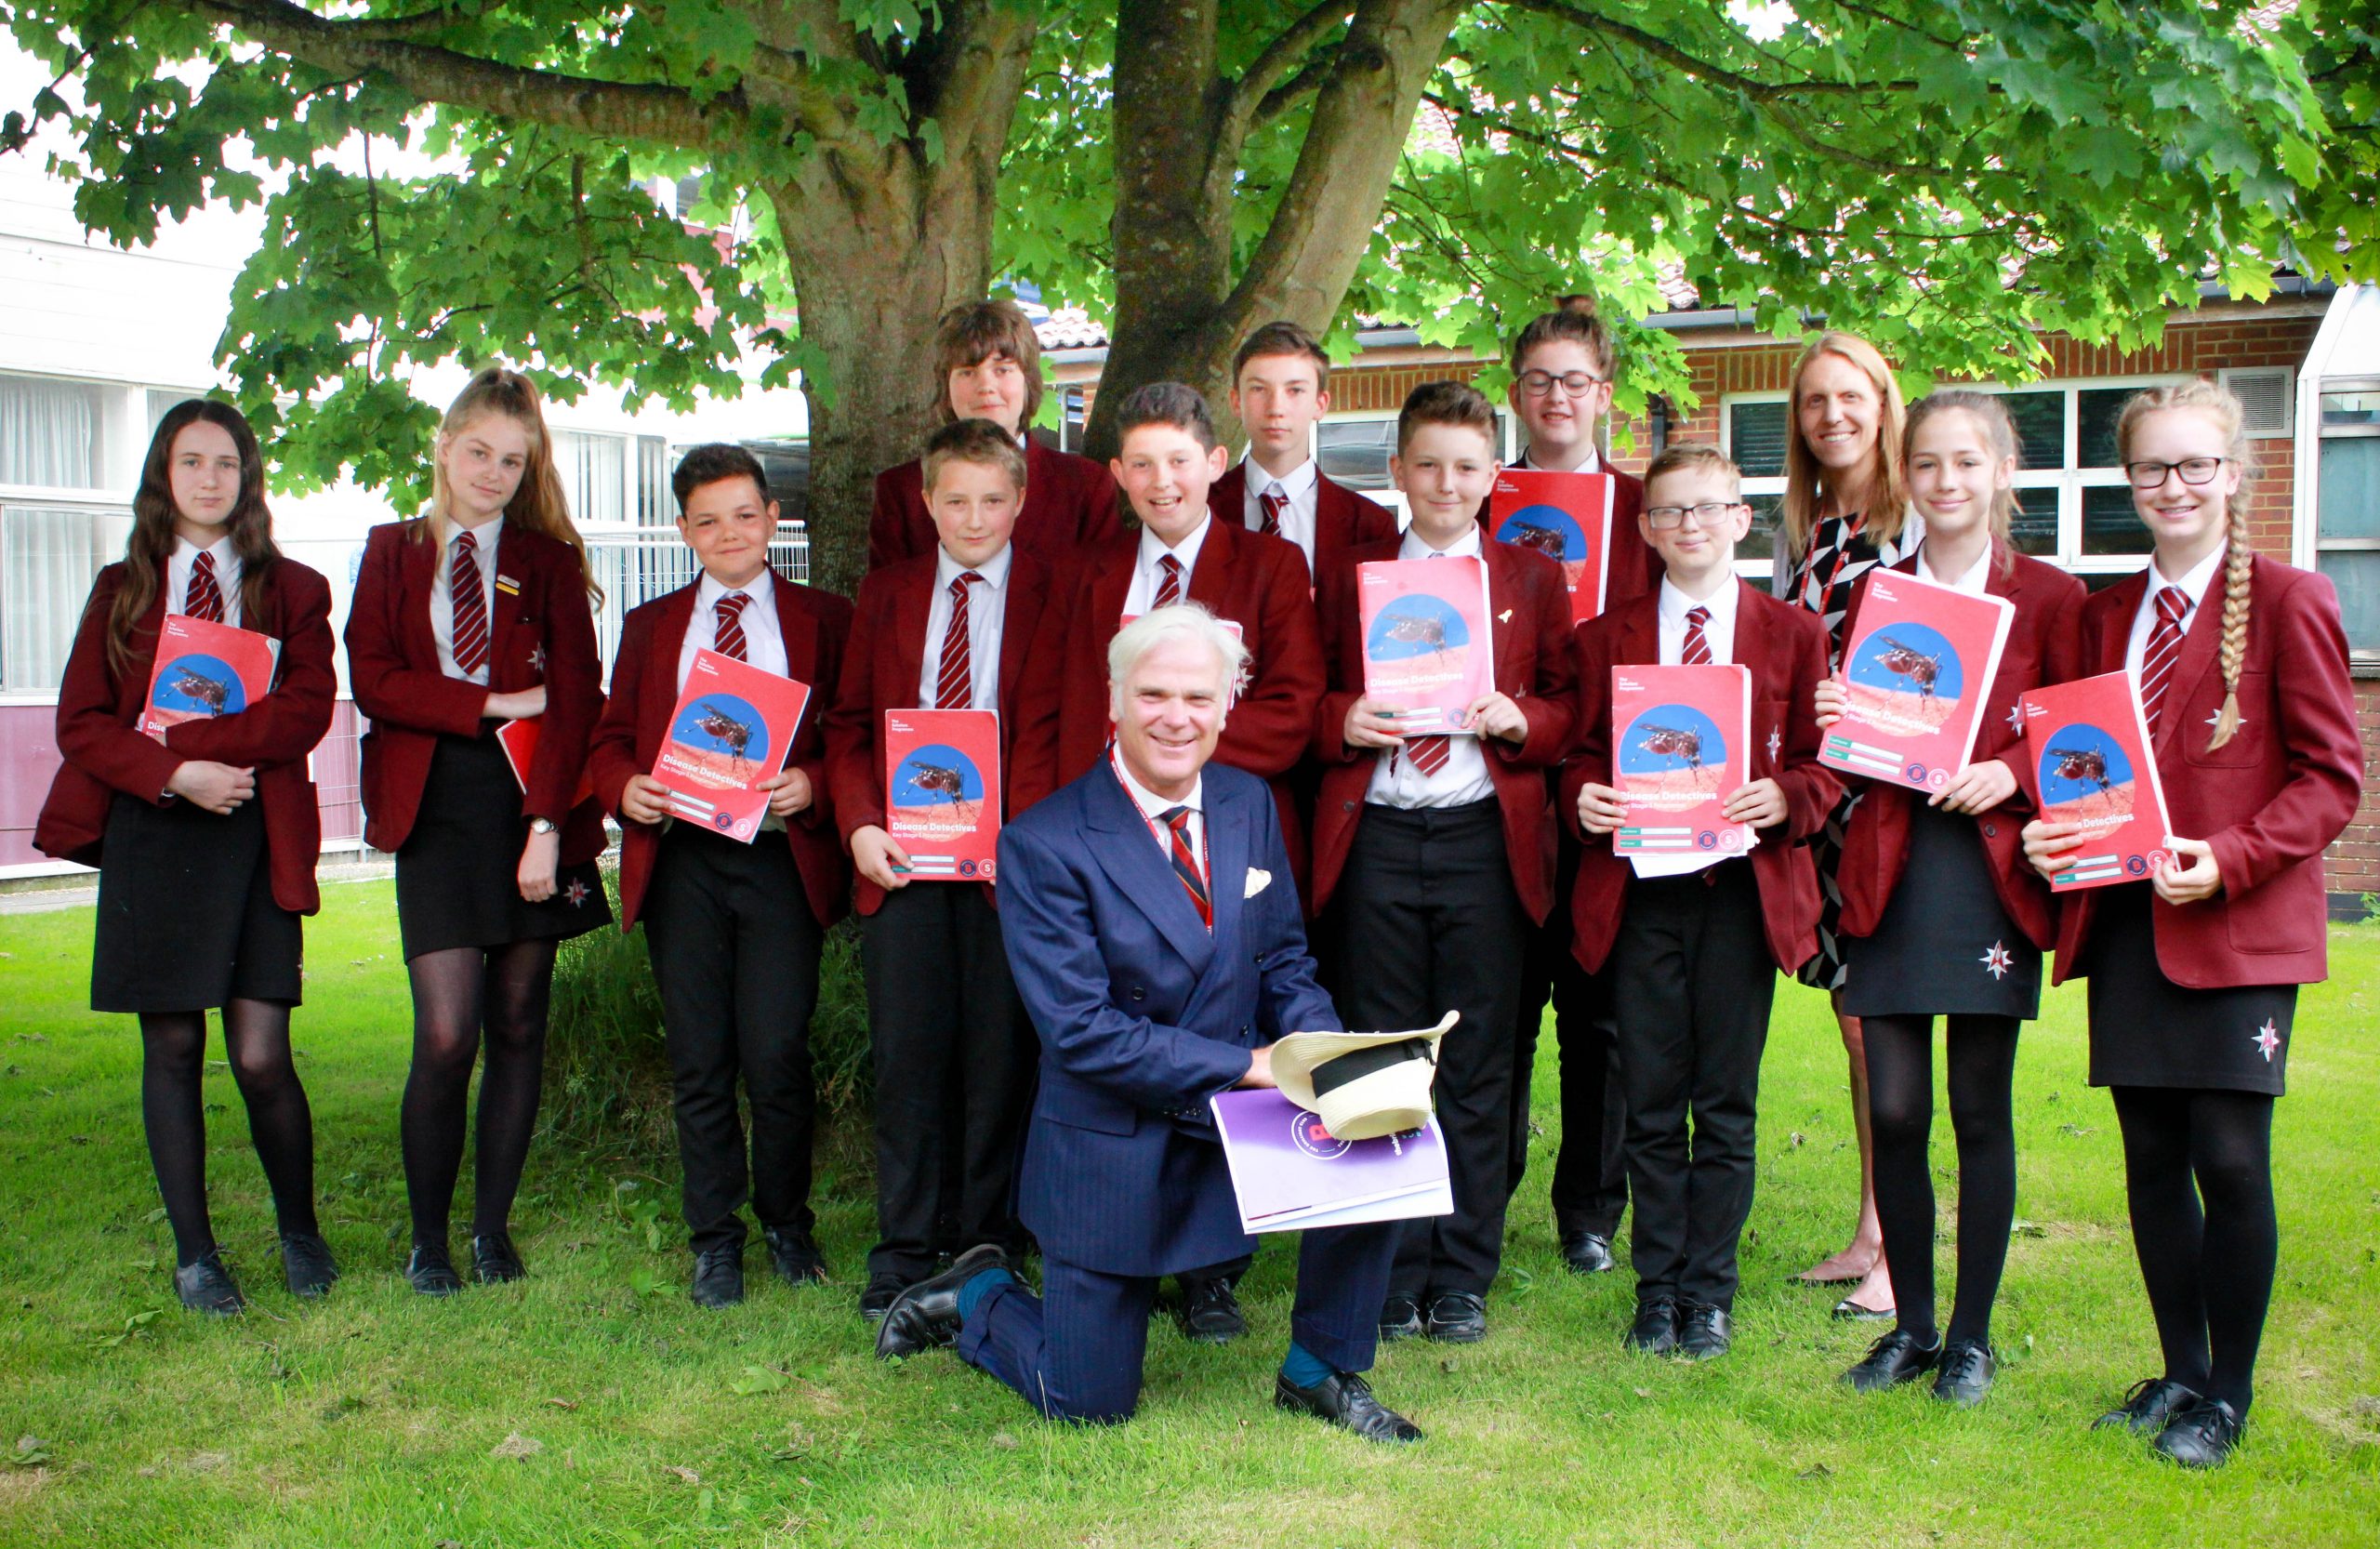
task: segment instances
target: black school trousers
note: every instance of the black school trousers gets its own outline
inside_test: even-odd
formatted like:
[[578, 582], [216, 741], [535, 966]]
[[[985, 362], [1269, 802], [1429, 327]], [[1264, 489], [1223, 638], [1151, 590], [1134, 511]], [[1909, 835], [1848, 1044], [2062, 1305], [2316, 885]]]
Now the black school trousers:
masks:
[[1625, 1101], [1618, 1071], [1617, 1022], [1610, 965], [1593, 974], [1580, 965], [1572, 950], [1573, 922], [1570, 905], [1580, 846], [1563, 829], [1553, 907], [1545, 924], [1529, 932], [1517, 1011], [1510, 1185], [1516, 1194], [1527, 1168], [1532, 1079], [1544, 1010], [1550, 999], [1555, 1017], [1560, 1136], [1550, 1193], [1557, 1235], [1590, 1232], [1607, 1239], [1614, 1238], [1629, 1199], [1624, 1150]]

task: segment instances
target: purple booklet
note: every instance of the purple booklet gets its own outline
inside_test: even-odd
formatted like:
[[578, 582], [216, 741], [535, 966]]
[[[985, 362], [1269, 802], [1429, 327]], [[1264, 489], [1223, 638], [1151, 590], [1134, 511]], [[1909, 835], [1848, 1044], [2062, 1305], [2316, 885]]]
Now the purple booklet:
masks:
[[1244, 1230], [1250, 1234], [1448, 1214], [1452, 1211], [1447, 1156], [1435, 1119], [1416, 1132], [1349, 1142], [1330, 1135], [1318, 1119], [1273, 1089], [1230, 1090], [1210, 1100], [1223, 1145]]

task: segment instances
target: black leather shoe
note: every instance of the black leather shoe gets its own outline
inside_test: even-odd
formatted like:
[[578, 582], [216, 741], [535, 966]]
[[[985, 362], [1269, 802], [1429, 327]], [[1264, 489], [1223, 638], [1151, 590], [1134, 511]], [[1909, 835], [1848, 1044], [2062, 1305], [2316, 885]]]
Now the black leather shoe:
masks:
[[1230, 1279], [1223, 1278], [1181, 1280], [1181, 1301], [1175, 1317], [1183, 1337], [1194, 1342], [1213, 1344], [1229, 1344], [1246, 1331], [1246, 1322]]
[[1424, 1335], [1434, 1342], [1461, 1344], [1476, 1343], [1485, 1339], [1488, 1331], [1483, 1296], [1463, 1292], [1442, 1292], [1431, 1298]]
[[1949, 1342], [1943, 1351], [1931, 1394], [1936, 1399], [1968, 1409], [1980, 1403], [1991, 1388], [1996, 1372], [1996, 1358], [1986, 1342], [1962, 1339]]
[[177, 1266], [172, 1275], [177, 1296], [185, 1309], [217, 1317], [228, 1317], [243, 1313], [247, 1304], [230, 1269], [223, 1264], [218, 1250], [212, 1250], [189, 1265]]
[[718, 1310], [743, 1303], [745, 1293], [742, 1244], [707, 1248], [696, 1254], [690, 1288], [690, 1298], [697, 1306]]
[[1393, 1292], [1385, 1299], [1379, 1320], [1378, 1332], [1380, 1339], [1384, 1342], [1421, 1336], [1425, 1332], [1425, 1322], [1417, 1297]]
[[443, 1297], [456, 1294], [461, 1289], [461, 1282], [443, 1243], [434, 1244], [415, 1243], [403, 1270], [403, 1276], [416, 1292], [427, 1296]]
[[1922, 1344], [1910, 1331], [1897, 1328], [1876, 1341], [1863, 1359], [1843, 1372], [1838, 1381], [1863, 1394], [1878, 1393], [1913, 1381], [1942, 1365], [1945, 1348], [1938, 1334], [1930, 1344]]
[[1672, 1298], [1663, 1296], [1640, 1304], [1635, 1317], [1622, 1342], [1628, 1349], [1644, 1354], [1659, 1356], [1674, 1353], [1678, 1344], [1679, 1304]]
[[789, 1285], [798, 1286], [810, 1283], [824, 1283], [827, 1278], [827, 1268], [824, 1256], [809, 1231], [800, 1228], [763, 1228], [763, 1239], [769, 1253], [774, 1273]]
[[340, 1275], [327, 1243], [318, 1234], [292, 1232], [282, 1234], [279, 1238], [286, 1285], [293, 1294], [304, 1299], [317, 1299], [325, 1295]]
[[863, 1318], [871, 1323], [880, 1322], [894, 1301], [898, 1298], [906, 1282], [897, 1277], [879, 1273], [869, 1279], [858, 1299], [858, 1309]]
[[1588, 1230], [1563, 1234], [1560, 1243], [1560, 1251], [1567, 1267], [1572, 1273], [1585, 1275], [1609, 1272], [1616, 1266], [1608, 1238]]
[[1699, 1361], [1715, 1359], [1726, 1355], [1731, 1347], [1731, 1319], [1727, 1311], [1708, 1304], [1686, 1303], [1679, 1315], [1677, 1354], [1687, 1359]]
[[2092, 1430], [2122, 1426], [2138, 1435], [2159, 1435], [2171, 1417], [2198, 1401], [2200, 1395], [2186, 1386], [2161, 1377], [2138, 1382], [2128, 1390], [2122, 1404], [2094, 1421]]
[[2151, 1445], [2153, 1451], [2183, 1466], [2197, 1469], [2212, 1469], [2223, 1465], [2243, 1439], [2244, 1419], [2226, 1402], [2202, 1397], [2173, 1415]]
[[948, 1269], [906, 1288], [890, 1305], [879, 1328], [875, 1349], [879, 1359], [903, 1359], [955, 1343], [959, 1328], [959, 1291], [971, 1278], [988, 1270], [1008, 1267], [1007, 1253], [997, 1244], [982, 1244], [960, 1255]]
[[498, 1231], [473, 1236], [470, 1242], [475, 1281], [483, 1285], [507, 1283], [525, 1278], [525, 1268], [507, 1231]]
[[1299, 1387], [1284, 1376], [1276, 1376], [1275, 1401], [1276, 1409], [1307, 1414], [1350, 1431], [1366, 1439], [1382, 1443], [1414, 1443], [1423, 1439], [1423, 1433], [1404, 1416], [1380, 1403], [1362, 1376], [1353, 1373], [1336, 1373], [1312, 1387]]

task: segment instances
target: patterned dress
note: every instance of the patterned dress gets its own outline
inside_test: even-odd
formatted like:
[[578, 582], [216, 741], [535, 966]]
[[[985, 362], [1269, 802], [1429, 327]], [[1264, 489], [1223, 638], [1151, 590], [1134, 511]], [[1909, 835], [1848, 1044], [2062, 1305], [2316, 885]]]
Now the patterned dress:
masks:
[[[1872, 567], [1895, 565], [1917, 550], [1924, 537], [1923, 519], [1912, 510], [1901, 532], [1891, 541], [1879, 547], [1866, 536], [1862, 514], [1819, 518], [1805, 553], [1791, 558], [1783, 526], [1777, 529], [1773, 589], [1779, 598], [1806, 607], [1822, 617], [1830, 633], [1830, 669], [1839, 666], [1845, 616], [1861, 577]], [[1809, 841], [1822, 888], [1818, 954], [1800, 969], [1801, 982], [1833, 990], [1844, 985], [1844, 960], [1838, 931], [1844, 898], [1836, 874], [1850, 817], [1859, 797], [1856, 791], [1845, 796], [1827, 817], [1821, 833]]]

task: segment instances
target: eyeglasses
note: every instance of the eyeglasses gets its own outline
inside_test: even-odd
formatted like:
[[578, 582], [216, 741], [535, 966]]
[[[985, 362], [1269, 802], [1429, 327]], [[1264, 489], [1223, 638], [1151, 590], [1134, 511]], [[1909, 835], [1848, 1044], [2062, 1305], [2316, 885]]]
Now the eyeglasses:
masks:
[[1679, 528], [1690, 513], [1701, 528], [1714, 528], [1725, 519], [1742, 507], [1743, 502], [1705, 502], [1691, 506], [1657, 506], [1644, 508], [1643, 513], [1650, 526], [1656, 530], [1665, 531]]
[[2132, 486], [2144, 491], [2157, 489], [2165, 483], [2169, 474], [2177, 472], [2185, 484], [2196, 486], [2205, 485], [2214, 480], [2223, 464], [2232, 459], [2220, 457], [2197, 457], [2175, 462], [2140, 461], [2125, 464], [2125, 472]]
[[1530, 397], [1547, 397], [1558, 382], [1566, 394], [1573, 398], [1582, 396], [1593, 386], [1609, 380], [1585, 372], [1572, 372], [1558, 376], [1538, 369], [1521, 372], [1517, 379], [1524, 392]]

